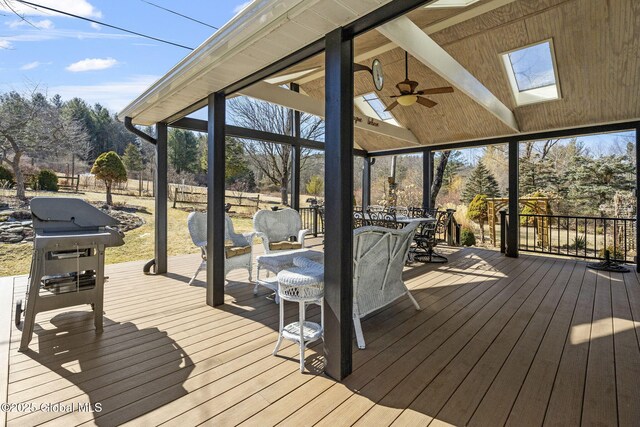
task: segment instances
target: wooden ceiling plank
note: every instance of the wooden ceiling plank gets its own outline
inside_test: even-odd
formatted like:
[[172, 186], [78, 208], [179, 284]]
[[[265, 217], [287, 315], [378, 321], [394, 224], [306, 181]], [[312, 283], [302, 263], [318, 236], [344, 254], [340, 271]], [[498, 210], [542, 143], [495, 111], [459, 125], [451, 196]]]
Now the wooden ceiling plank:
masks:
[[[427, 34], [431, 34], [472, 19], [513, 2], [517, 0], [494, 0], [461, 12], [451, 17], [427, 26], [422, 29]], [[389, 42], [369, 51], [359, 54], [354, 57], [354, 62], [359, 63], [366, 61], [394, 49], [399, 46], [392, 42]], [[296, 80], [297, 84], [304, 84], [320, 78], [324, 76], [324, 69], [303, 78]]]
[[466, 69], [408, 18], [402, 17], [378, 27], [378, 31], [419, 60], [428, 67], [487, 110], [508, 126], [514, 130], [519, 131], [518, 123], [512, 111], [507, 107], [490, 91]]

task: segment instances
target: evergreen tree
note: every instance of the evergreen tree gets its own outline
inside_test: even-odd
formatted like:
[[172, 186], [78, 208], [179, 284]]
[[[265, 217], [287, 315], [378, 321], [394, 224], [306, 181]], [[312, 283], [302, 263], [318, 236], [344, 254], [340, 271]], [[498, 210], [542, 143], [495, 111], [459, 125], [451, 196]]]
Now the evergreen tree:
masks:
[[599, 210], [600, 206], [611, 200], [616, 191], [632, 191], [635, 187], [635, 166], [626, 156], [610, 155], [597, 158], [582, 156], [577, 158], [569, 171], [567, 178], [572, 184], [569, 189], [569, 198], [579, 201], [582, 214], [596, 214]]
[[126, 147], [124, 155], [122, 158], [123, 163], [129, 172], [138, 172], [142, 170], [144, 166], [142, 157], [140, 151], [136, 145], [131, 143]]
[[[225, 183], [228, 185], [241, 184], [248, 191], [254, 191], [256, 187], [255, 176], [252, 170], [248, 167], [245, 154], [244, 144], [236, 138], [232, 137], [226, 137], [225, 162]], [[200, 167], [202, 171], [206, 173], [208, 168], [208, 151], [206, 137], [200, 140], [201, 146]]]
[[480, 227], [481, 231], [481, 242], [484, 242], [484, 225], [488, 218], [488, 209], [487, 196], [484, 194], [476, 194], [470, 203], [468, 208], [467, 217], [473, 221], [478, 223]]
[[495, 178], [484, 165], [480, 160], [478, 164], [469, 177], [462, 194], [462, 201], [465, 203], [469, 203], [473, 200], [475, 196], [481, 194], [487, 197], [496, 197], [500, 196], [500, 192], [498, 184]]
[[142, 156], [140, 150], [136, 144], [130, 143], [125, 150], [124, 156], [122, 158], [123, 163], [125, 166], [128, 172], [138, 172], [139, 188], [139, 195], [143, 194], [142, 193], [142, 171], [144, 168], [144, 164]]
[[96, 160], [90, 172], [95, 175], [97, 179], [104, 181], [106, 189], [106, 204], [111, 206], [112, 202], [111, 188], [113, 183], [123, 182], [127, 180], [127, 173], [125, 167], [117, 153], [110, 151], [101, 154]]
[[178, 174], [184, 171], [195, 172], [199, 169], [198, 165], [199, 155], [198, 142], [193, 132], [176, 128], [169, 130], [168, 141], [168, 156], [170, 162]]
[[324, 190], [324, 181], [322, 177], [318, 175], [314, 175], [306, 185], [306, 189], [307, 193], [316, 197], [322, 194]]

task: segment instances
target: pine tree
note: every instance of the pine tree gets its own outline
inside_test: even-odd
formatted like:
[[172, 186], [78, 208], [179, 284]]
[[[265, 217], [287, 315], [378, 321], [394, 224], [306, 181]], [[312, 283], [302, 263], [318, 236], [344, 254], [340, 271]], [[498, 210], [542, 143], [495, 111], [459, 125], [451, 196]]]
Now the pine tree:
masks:
[[616, 191], [631, 191], [635, 186], [635, 166], [626, 156], [610, 155], [597, 158], [582, 156], [577, 158], [568, 173], [568, 179], [572, 184], [569, 190], [569, 197], [580, 202], [581, 214], [598, 213], [600, 206], [611, 200]]
[[140, 151], [137, 145], [130, 143], [126, 148], [122, 160], [128, 172], [138, 172], [139, 188], [139, 195], [143, 194], [142, 193], [142, 173], [141, 173], [144, 168], [144, 164], [142, 156]]
[[498, 184], [495, 178], [484, 165], [481, 161], [480, 161], [469, 177], [462, 194], [462, 201], [465, 203], [470, 203], [476, 195], [481, 194], [486, 195], [486, 197], [496, 197], [500, 196], [500, 192]]
[[179, 129], [170, 129], [168, 137], [168, 156], [170, 162], [178, 174], [184, 171], [191, 172], [197, 171], [199, 166], [199, 153], [198, 142], [193, 132]]

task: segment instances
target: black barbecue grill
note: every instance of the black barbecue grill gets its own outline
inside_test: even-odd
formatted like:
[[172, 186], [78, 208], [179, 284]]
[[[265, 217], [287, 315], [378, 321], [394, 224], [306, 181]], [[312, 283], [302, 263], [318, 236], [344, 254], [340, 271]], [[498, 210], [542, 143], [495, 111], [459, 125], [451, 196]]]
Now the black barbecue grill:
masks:
[[31, 339], [36, 315], [40, 312], [84, 304], [91, 304], [94, 310], [94, 321], [97, 333], [102, 331], [104, 271], [104, 251], [106, 247], [124, 245], [123, 235], [116, 227], [118, 221], [96, 208], [80, 199], [66, 198], [36, 197], [31, 200], [31, 210], [35, 234], [29, 283], [25, 299], [26, 308], [20, 299], [16, 305], [16, 325], [20, 326], [23, 312], [24, 318], [20, 351], [25, 351]]

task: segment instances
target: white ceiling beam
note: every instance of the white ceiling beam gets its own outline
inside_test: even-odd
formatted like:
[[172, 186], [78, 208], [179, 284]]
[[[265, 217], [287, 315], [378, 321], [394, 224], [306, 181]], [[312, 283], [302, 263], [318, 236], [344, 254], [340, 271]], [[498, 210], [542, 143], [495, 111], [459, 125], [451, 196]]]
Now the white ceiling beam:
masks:
[[519, 131], [517, 121], [512, 111], [505, 105], [465, 68], [407, 17], [401, 17], [378, 27], [378, 31], [397, 45], [402, 48], [456, 88], [468, 96], [504, 123], [515, 131]]
[[[296, 92], [274, 85], [264, 82], [259, 82], [251, 86], [241, 90], [240, 94], [272, 103], [288, 108], [314, 115], [323, 118], [325, 117], [325, 113], [324, 102]], [[420, 145], [420, 143], [414, 134], [410, 130], [383, 122], [384, 121], [374, 119], [354, 111], [354, 126], [357, 128], [407, 142], [414, 145]]]
[[[494, 0], [479, 5], [459, 13], [453, 16], [424, 27], [422, 29], [425, 33], [429, 35], [477, 17], [513, 2], [517, 0]], [[395, 43], [389, 42], [379, 47], [355, 56], [354, 62], [359, 63], [366, 61], [394, 49], [398, 47]], [[324, 76], [324, 69], [313, 73], [295, 80], [298, 84], [304, 84]]]

